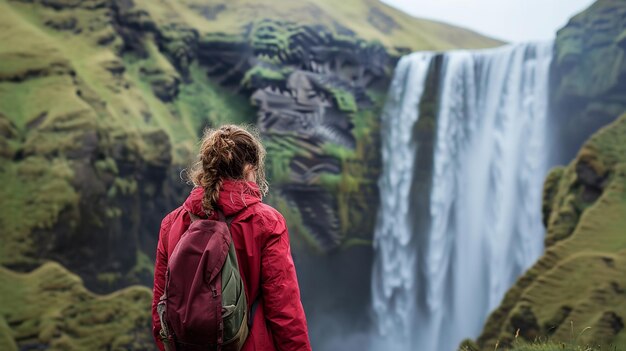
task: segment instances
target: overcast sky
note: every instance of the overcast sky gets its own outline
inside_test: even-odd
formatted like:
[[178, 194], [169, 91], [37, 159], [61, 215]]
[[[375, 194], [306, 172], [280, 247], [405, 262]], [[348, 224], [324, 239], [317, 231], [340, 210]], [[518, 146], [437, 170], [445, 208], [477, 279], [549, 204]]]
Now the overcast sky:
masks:
[[468, 28], [491, 37], [511, 42], [553, 39], [558, 29], [564, 26], [569, 18], [586, 8], [595, 1], [592, 0], [381, 0], [386, 3], [402, 10], [416, 17], [433, 19]]

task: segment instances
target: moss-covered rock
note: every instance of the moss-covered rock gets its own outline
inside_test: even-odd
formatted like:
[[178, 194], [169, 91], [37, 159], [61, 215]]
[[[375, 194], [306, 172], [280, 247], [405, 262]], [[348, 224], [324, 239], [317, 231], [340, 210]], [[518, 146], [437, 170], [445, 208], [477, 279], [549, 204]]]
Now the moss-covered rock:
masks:
[[[567, 167], [553, 171], [547, 178], [544, 195], [544, 215], [547, 223], [546, 252], [534, 266], [520, 278], [508, 292], [500, 306], [491, 314], [478, 341], [480, 349], [491, 350], [498, 341], [502, 345], [510, 345], [517, 333], [520, 338], [528, 341], [548, 337], [555, 341], [570, 342], [574, 333], [581, 345], [626, 345], [626, 333], [623, 322], [626, 314], [626, 227], [626, 115], [622, 115], [616, 121], [600, 130], [586, 142], [576, 158]], [[591, 329], [582, 333], [587, 327]]]
[[[123, 11], [133, 11], [117, 1], [82, 2], [60, 1], [11, 2], [0, 1], [1, 37], [0, 54], [0, 178], [3, 182], [0, 219], [0, 230], [3, 244], [0, 250], [0, 264], [16, 269], [31, 269], [47, 259], [57, 260], [84, 278], [88, 286], [99, 291], [107, 291], [138, 282], [150, 283], [151, 270], [135, 269], [144, 256], [152, 257], [161, 216], [178, 203], [185, 192], [179, 179], [180, 167], [188, 163], [198, 134], [206, 123], [241, 122], [253, 115], [244, 98], [224, 91], [209, 81], [202, 70], [189, 66], [187, 71], [179, 71], [168, 54], [161, 53], [155, 25], [150, 25], [146, 12], [133, 17]], [[171, 34], [173, 28], [169, 27], [163, 33]]]
[[28, 274], [16, 273], [0, 267], [0, 294], [3, 302], [0, 306], [0, 347], [4, 350], [30, 349], [67, 350], [153, 350], [154, 347], [150, 331], [151, 321], [150, 309], [151, 301], [151, 291], [143, 287], [131, 287], [106, 296], [98, 296], [86, 290], [83, 285], [81, 279], [56, 263], [47, 263]]
[[559, 181], [560, 181], [564, 171], [564, 167], [559, 166], [552, 169], [549, 173], [544, 183], [542, 204], [543, 224], [547, 227], [551, 212], [554, 206], [553, 202], [558, 188]]

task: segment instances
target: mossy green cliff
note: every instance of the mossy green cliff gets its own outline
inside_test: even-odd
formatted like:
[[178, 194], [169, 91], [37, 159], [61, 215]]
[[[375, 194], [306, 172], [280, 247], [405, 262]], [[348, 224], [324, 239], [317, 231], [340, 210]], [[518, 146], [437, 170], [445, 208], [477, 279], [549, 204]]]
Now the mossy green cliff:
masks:
[[0, 266], [0, 295], [2, 299], [0, 306], [0, 349], [4, 351], [30, 350], [39, 349], [68, 351], [75, 350], [153, 350], [153, 343], [149, 328], [151, 321], [149, 309], [151, 302], [151, 291], [144, 287], [133, 287], [118, 291], [110, 295], [100, 296], [87, 291], [79, 277], [71, 273], [56, 263], [46, 263], [36, 270], [28, 274], [15, 273]]
[[626, 345], [626, 331], [623, 326], [626, 312], [626, 206], [626, 115], [622, 115], [613, 123], [603, 128], [586, 142], [576, 157], [568, 166], [554, 169], [547, 178], [544, 190], [544, 220], [547, 230], [545, 241], [546, 251], [542, 258], [516, 282], [506, 295], [500, 306], [491, 314], [477, 343], [479, 349], [491, 350], [497, 342], [504, 347], [510, 345], [518, 331], [521, 339], [533, 341], [539, 338], [549, 338], [555, 341], [569, 342], [572, 338], [572, 329], [580, 345]]

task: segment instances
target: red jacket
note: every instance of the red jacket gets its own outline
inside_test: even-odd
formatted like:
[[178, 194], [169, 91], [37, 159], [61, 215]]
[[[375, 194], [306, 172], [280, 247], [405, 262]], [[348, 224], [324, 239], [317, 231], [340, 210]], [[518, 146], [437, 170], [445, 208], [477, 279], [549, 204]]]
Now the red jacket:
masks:
[[[262, 203], [258, 187], [252, 182], [224, 180], [217, 205], [227, 217], [236, 215], [230, 227], [236, 250], [241, 275], [243, 280], [249, 308], [258, 297], [259, 302], [249, 336], [244, 345], [242, 351], [282, 351], [293, 350], [304, 351], [311, 350], [304, 311], [301, 302], [296, 273], [290, 250], [289, 237], [285, 221], [281, 214], [270, 206]], [[168, 260], [181, 236], [191, 223], [188, 211], [204, 218], [201, 202], [204, 191], [200, 188], [196, 188], [191, 193], [183, 205], [170, 213], [162, 220], [156, 257], [152, 310], [153, 332], [161, 351], [163, 347], [158, 337], [160, 327], [156, 307], [159, 298], [163, 293]]]

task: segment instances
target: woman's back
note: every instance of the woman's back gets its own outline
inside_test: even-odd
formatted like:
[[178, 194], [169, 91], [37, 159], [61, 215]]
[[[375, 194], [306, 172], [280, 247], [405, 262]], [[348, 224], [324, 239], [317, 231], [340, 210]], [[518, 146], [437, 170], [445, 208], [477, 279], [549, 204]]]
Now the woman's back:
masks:
[[[300, 298], [300, 294], [289, 244], [289, 237], [283, 216], [273, 208], [261, 202], [261, 193], [256, 183], [251, 181], [228, 179], [221, 179], [218, 193], [214, 194], [213, 205], [216, 207], [210, 217], [217, 220], [217, 210], [221, 210], [226, 217], [232, 217], [231, 232], [236, 250], [240, 272], [244, 283], [249, 309], [256, 302], [259, 306], [255, 309], [250, 334], [242, 350], [246, 351], [259, 350], [310, 350], [306, 321]], [[199, 217], [206, 217], [206, 192], [204, 187], [195, 187], [183, 205], [166, 216], [161, 225], [155, 270], [153, 311], [153, 331], [158, 340], [159, 325], [155, 310], [156, 303], [163, 292], [167, 262], [176, 244], [191, 222], [189, 213]]]

